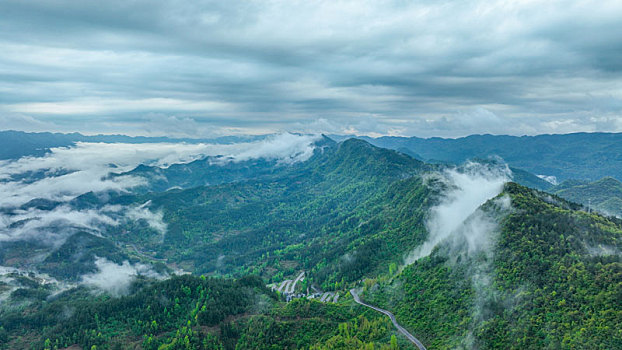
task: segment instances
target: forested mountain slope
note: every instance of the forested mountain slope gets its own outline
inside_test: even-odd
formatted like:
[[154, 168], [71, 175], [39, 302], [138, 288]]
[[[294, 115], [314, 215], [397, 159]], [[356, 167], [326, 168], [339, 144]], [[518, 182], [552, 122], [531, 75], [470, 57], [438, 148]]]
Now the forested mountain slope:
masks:
[[[390, 260], [395, 253], [402, 253], [416, 242], [416, 234], [409, 235], [387, 244], [385, 238], [374, 238], [374, 234], [388, 234], [404, 223], [387, 216], [387, 211], [394, 211], [406, 197], [416, 206], [401, 209], [418, 215], [412, 216], [402, 212], [404, 220], [418, 222], [417, 231], [422, 232], [421, 219], [424, 212], [426, 188], [417, 174], [425, 167], [422, 163], [400, 153], [372, 146], [363, 141], [354, 139], [319, 149], [313, 157], [304, 163], [286, 168], [278, 174], [225, 184], [130, 197], [134, 203], [150, 202], [149, 209], [162, 212], [168, 229], [163, 237], [146, 227], [134, 224], [113, 228], [108, 234], [121, 242], [136, 244], [146, 251], [155, 251], [158, 258], [164, 258], [194, 272], [221, 274], [255, 272], [268, 279], [290, 273], [297, 269], [316, 269], [323, 279], [341, 278], [349, 271], [357, 271], [348, 278], [355, 279], [377, 268], [376, 264], [370, 263], [367, 259]], [[347, 252], [352, 254], [351, 269], [335, 263]], [[401, 245], [405, 240], [410, 240], [409, 245]], [[129, 200], [126, 196], [119, 201]]]
[[611, 177], [607, 177], [594, 182], [580, 181], [567, 181], [551, 189], [552, 192], [568, 200], [588, 206], [592, 209], [597, 210], [605, 214], [622, 217], [622, 182]]
[[236, 349], [332, 349], [336, 348], [394, 350], [398, 342], [389, 320], [356, 307], [348, 302], [336, 304], [300, 299], [286, 304], [279, 300], [278, 294], [265, 288], [261, 279], [249, 275], [238, 280], [198, 277], [185, 275], [158, 282], [140, 280], [135, 282], [129, 295], [116, 298], [93, 295], [82, 289], [71, 290], [44, 302], [29, 304], [18, 311], [0, 312], [0, 348], [13, 349], [62, 349], [71, 346], [87, 349], [195, 349], [199, 350]]
[[[489, 201], [482, 210], [490, 218], [497, 221], [499, 225], [489, 230], [479, 249], [470, 249], [465, 237], [447, 240], [427, 256], [406, 267], [394, 280], [368, 292], [368, 298], [394, 311], [399, 321], [431, 348], [438, 349], [471, 348], [488, 349], [571, 349], [576, 348], [613, 349], [622, 347], [622, 337], [619, 326], [622, 322], [622, 310], [619, 303], [622, 292], [622, 221], [583, 211], [576, 205], [510, 182], [498, 199]], [[511, 209], [500, 209], [498, 201], [509, 197]]]
[[[1, 264], [35, 268], [49, 275], [11, 273], [0, 279], [0, 290], [8, 295], [0, 315], [0, 343], [6, 348], [61, 348], [75, 343], [85, 348], [206, 349], [336, 348], [355, 349], [407, 347], [408, 342], [396, 333], [387, 317], [354, 303], [347, 290], [357, 287], [366, 301], [394, 313], [400, 323], [431, 349], [512, 349], [573, 348], [616, 349], [621, 343], [622, 311], [618, 302], [622, 291], [622, 221], [587, 212], [585, 207], [514, 183], [502, 184], [510, 178], [509, 169], [493, 161], [456, 167], [426, 164], [400, 152], [379, 148], [357, 138], [338, 143], [322, 138], [308, 161], [285, 165], [267, 161], [233, 162], [223, 168], [203, 160], [170, 168], [139, 167], [132, 172], [149, 180], [138, 193], [89, 192], [63, 205], [39, 200], [31, 204], [43, 213], [60, 207], [67, 212], [107, 214], [112, 223], [99, 230], [86, 231], [58, 224], [51, 228], [69, 234], [47, 254], [43, 241], [17, 241], [4, 244], [0, 254]], [[278, 285], [304, 271], [304, 279], [286, 295], [331, 292], [330, 304], [303, 298], [290, 301], [264, 285]], [[114, 275], [104, 273], [110, 268], [136, 280], [131, 284], [94, 293], [99, 283], [115, 284]], [[48, 275], [67, 283], [60, 292], [51, 288]], [[175, 269], [213, 277], [168, 276]], [[160, 192], [171, 185], [183, 188]], [[528, 172], [521, 178], [536, 181]], [[15, 229], [28, 224], [16, 222]]]

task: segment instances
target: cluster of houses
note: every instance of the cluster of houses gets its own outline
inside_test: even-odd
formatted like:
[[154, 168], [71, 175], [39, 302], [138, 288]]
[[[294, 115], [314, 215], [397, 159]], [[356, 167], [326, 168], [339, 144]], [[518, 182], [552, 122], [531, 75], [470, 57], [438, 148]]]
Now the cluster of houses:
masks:
[[337, 303], [339, 296], [339, 294], [335, 292], [323, 292], [312, 286], [313, 292], [310, 292], [308, 288], [306, 293], [295, 293], [295, 288], [297, 283], [304, 280], [304, 271], [302, 271], [295, 280], [286, 280], [280, 283], [279, 287], [275, 284], [269, 285], [273, 291], [275, 290], [281, 293], [285, 296], [286, 301], [289, 302], [295, 299], [303, 298], [312, 299], [318, 299], [322, 302], [330, 302]]

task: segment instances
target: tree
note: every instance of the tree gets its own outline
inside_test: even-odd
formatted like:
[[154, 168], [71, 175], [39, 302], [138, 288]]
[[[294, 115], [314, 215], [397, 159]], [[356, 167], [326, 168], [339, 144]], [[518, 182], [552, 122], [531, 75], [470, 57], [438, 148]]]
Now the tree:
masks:
[[394, 333], [392, 336], [391, 334], [390, 345], [391, 350], [395, 350], [399, 349], [397, 342], [397, 339]]

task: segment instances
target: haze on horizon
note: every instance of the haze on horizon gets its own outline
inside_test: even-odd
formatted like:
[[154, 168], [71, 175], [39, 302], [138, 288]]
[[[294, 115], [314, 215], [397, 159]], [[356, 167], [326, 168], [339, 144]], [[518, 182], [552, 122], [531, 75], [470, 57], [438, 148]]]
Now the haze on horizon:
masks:
[[8, 0], [0, 2], [0, 130], [50, 131], [184, 137], [211, 137], [232, 134], [260, 134], [284, 131], [315, 133], [459, 137], [477, 133], [524, 135], [586, 131], [622, 132], [622, 1], [402, 1], [258, 1], [236, 2], [204, 1], [28, 1]]

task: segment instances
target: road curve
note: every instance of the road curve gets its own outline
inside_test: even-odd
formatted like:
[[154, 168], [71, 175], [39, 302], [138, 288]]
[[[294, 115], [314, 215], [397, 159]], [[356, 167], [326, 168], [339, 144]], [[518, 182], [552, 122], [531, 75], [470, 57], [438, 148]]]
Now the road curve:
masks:
[[299, 281], [303, 279], [304, 275], [304, 271], [302, 271], [293, 282], [289, 286], [289, 290], [287, 286], [285, 289], [285, 292], [292, 294], [294, 293], [296, 285]]
[[293, 281], [291, 280], [286, 280], [284, 281], [283, 281], [277, 290], [279, 291], [277, 292], [282, 292], [282, 291], [285, 286], [285, 293], [287, 290], [287, 286]]
[[351, 289], [350, 292], [354, 299], [357, 303], [375, 310], [389, 316], [392, 322], [399, 332], [403, 334], [410, 341], [416, 346], [417, 346], [419, 350], [426, 350], [425, 346], [416, 338], [405, 329], [397, 323], [395, 316], [390, 312], [386, 310], [367, 304], [361, 301], [355, 289]]

